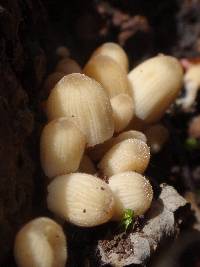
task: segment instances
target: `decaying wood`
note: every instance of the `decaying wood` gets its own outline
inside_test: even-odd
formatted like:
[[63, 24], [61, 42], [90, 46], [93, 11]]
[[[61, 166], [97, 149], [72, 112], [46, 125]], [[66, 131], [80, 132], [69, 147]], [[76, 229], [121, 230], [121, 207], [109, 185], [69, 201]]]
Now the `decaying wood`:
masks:
[[163, 240], [170, 239], [178, 234], [180, 227], [184, 220], [181, 215], [185, 214], [185, 219], [186, 219], [190, 206], [186, 200], [181, 196], [178, 193], [173, 187], [163, 184], [161, 187], [161, 192], [158, 199], [153, 202], [151, 208], [146, 215], [145, 222], [141, 228], [134, 230], [130, 233], [126, 234], [124, 233], [112, 236], [113, 237], [99, 241], [97, 246], [95, 249], [95, 257], [99, 260], [93, 264], [99, 266], [118, 266], [116, 267], [129, 266], [135, 264], [143, 267], [150, 257], [159, 247], [162, 241]]

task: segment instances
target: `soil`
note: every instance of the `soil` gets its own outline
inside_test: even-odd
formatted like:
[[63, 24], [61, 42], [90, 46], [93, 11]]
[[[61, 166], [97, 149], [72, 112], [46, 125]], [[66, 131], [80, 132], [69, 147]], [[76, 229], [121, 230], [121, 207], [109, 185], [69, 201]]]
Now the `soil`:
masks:
[[[45, 78], [52, 70], [58, 59], [55, 52], [58, 46], [63, 45], [68, 47], [73, 58], [77, 60], [82, 67], [94, 49], [103, 42], [110, 41], [117, 42], [123, 46], [129, 57], [131, 68], [143, 60], [158, 53], [169, 53], [180, 58], [188, 58], [194, 61], [200, 57], [200, 0], [165, 0], [161, 1], [129, 0], [109, 1], [95, 0], [91, 1], [81, 0], [66, 1], [40, 0], [3, 0], [0, 4], [0, 75], [1, 79], [0, 88], [0, 108], [1, 112], [0, 131], [0, 172], [1, 176], [0, 191], [0, 251], [0, 262], [4, 267], [15, 266], [12, 255], [13, 242], [16, 231], [27, 221], [41, 214], [51, 216], [46, 209], [45, 198], [45, 179], [42, 173], [39, 162], [39, 139], [41, 128], [45, 121], [40, 102], [41, 91]], [[163, 181], [173, 185], [183, 196], [187, 190], [194, 192], [198, 200], [200, 184], [200, 148], [188, 146], [187, 139], [194, 136], [190, 122], [200, 115], [200, 95], [199, 93], [196, 103], [189, 112], [183, 112], [178, 106], [173, 106], [163, 119], [163, 123], [167, 126], [170, 132], [170, 138], [161, 153], [152, 157], [147, 174], [153, 181], [155, 186]], [[69, 247], [72, 252], [69, 266], [83, 266], [82, 261], [90, 249], [90, 245], [96, 241], [100, 235], [104, 234], [112, 227], [104, 226], [93, 229], [78, 229], [73, 226], [68, 226], [69, 240]], [[193, 261], [192, 265], [187, 265], [188, 255], [192, 247], [183, 253], [181, 260], [187, 266], [199, 266], [199, 258]], [[112, 246], [119, 250], [119, 256], [130, 243], [117, 243], [116, 239]], [[195, 132], [195, 138], [200, 141], [199, 135]], [[80, 255], [79, 260], [76, 255]]]

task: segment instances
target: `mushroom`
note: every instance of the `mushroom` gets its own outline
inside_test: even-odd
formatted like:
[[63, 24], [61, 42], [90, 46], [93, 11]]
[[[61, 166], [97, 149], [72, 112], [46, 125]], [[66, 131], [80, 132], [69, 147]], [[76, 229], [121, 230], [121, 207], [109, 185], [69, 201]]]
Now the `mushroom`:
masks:
[[102, 87], [99, 83], [83, 74], [75, 73], [63, 77], [52, 91], [47, 101], [47, 115], [49, 120], [61, 117], [66, 117], [71, 119], [84, 134], [85, 134], [88, 146], [93, 146], [97, 144], [102, 143], [106, 140], [112, 137], [114, 130], [114, 126], [112, 113], [112, 109], [109, 98], [106, 93]]
[[99, 144], [92, 148], [90, 148], [88, 152], [91, 157], [94, 161], [99, 161], [108, 150], [112, 148], [111, 147], [120, 142], [127, 139], [138, 139], [146, 143], [147, 142], [147, 138], [146, 137], [142, 132], [133, 130], [129, 130], [131, 131], [126, 131], [121, 133], [117, 136], [110, 139], [101, 144]]
[[194, 117], [193, 118], [190, 122], [189, 125], [188, 133], [190, 137], [195, 138], [200, 138], [200, 115]]
[[125, 94], [120, 94], [112, 98], [111, 99], [111, 106], [112, 106], [114, 122], [115, 132], [119, 132], [126, 128], [133, 117], [134, 115], [134, 107], [133, 100], [129, 95]]
[[45, 81], [44, 86], [44, 90], [42, 92], [42, 96], [43, 98], [47, 98], [49, 95], [51, 91], [59, 80], [61, 80], [65, 74], [61, 72], [54, 72], [50, 74], [49, 74]]
[[64, 73], [65, 75], [73, 73], [80, 73], [82, 72], [81, 68], [76, 61], [70, 58], [63, 58], [65, 59], [61, 59], [57, 64], [56, 67], [56, 71], [59, 72]]
[[56, 55], [61, 58], [65, 58], [70, 57], [70, 50], [65, 46], [58, 46], [56, 50]]
[[85, 154], [86, 155], [83, 155], [82, 159], [79, 166], [79, 170], [78, 171], [82, 173], [93, 174], [97, 173], [96, 172], [96, 169], [94, 164], [90, 158]]
[[81, 131], [70, 121], [66, 118], [60, 118], [52, 121], [45, 126], [43, 130], [41, 135], [40, 146], [40, 154], [41, 164], [46, 176], [52, 178], [56, 176], [73, 172], [77, 170], [84, 152], [86, 141], [85, 137]]
[[17, 234], [16, 236], [14, 248], [14, 254], [16, 262], [19, 267], [65, 267], [67, 259], [67, 245], [65, 236], [63, 231], [60, 225], [59, 225], [51, 219], [43, 217], [39, 217], [31, 221], [24, 226], [22, 228]]
[[150, 152], [149, 148], [146, 143], [140, 140], [136, 139], [127, 139], [120, 142], [115, 145], [104, 155], [102, 159], [98, 165], [99, 168], [103, 174], [103, 175], [108, 176], [108, 177], [121, 172], [130, 171], [135, 171], [141, 173], [143, 173], [146, 169], [148, 165], [150, 158]]
[[161, 55], [157, 56], [147, 60], [139, 65], [131, 71], [128, 75], [129, 80], [131, 85], [134, 97], [135, 105], [135, 111], [137, 118], [147, 123], [153, 123], [158, 121], [164, 114], [167, 109], [170, 105], [176, 98], [179, 93], [182, 86], [183, 78], [183, 71], [181, 66], [179, 62], [176, 58], [169, 56]]
[[68, 221], [78, 226], [85, 227], [91, 227], [96, 226], [102, 224], [106, 222], [111, 218], [113, 214], [114, 202], [112, 193], [107, 184], [102, 180], [92, 175], [81, 173], [74, 173], [67, 175], [59, 176], [52, 181], [48, 187], [48, 193], [47, 202], [49, 210], [50, 210], [62, 218], [64, 218]]
[[200, 88], [200, 64], [195, 64], [197, 65], [191, 65], [184, 76], [184, 85], [186, 92], [185, 96], [182, 98], [177, 100], [177, 104], [181, 105], [183, 109], [183, 110], [188, 111], [192, 106], [197, 96], [198, 91]]
[[149, 208], [151, 204], [153, 197], [153, 193], [152, 186], [146, 178], [140, 174], [135, 172], [123, 172], [112, 176], [109, 179], [109, 186], [113, 193], [115, 201], [115, 209], [112, 220], [121, 220], [124, 210], [129, 209], [134, 211], [134, 215], [143, 215]]
[[150, 147], [151, 152], [154, 153], [158, 153], [162, 148], [167, 141], [169, 137], [169, 132], [167, 128], [161, 124], [157, 124], [149, 126], [145, 132], [145, 134], [147, 138], [147, 142]]
[[116, 43], [110, 42], [108, 42], [101, 45], [101, 46], [96, 49], [92, 55], [92, 57], [99, 55], [102, 55], [107, 56], [111, 58], [117, 62], [125, 71], [127, 74], [129, 66], [127, 54], [126, 53], [122, 47]]
[[93, 57], [92, 57], [85, 66], [83, 70], [84, 73], [90, 77], [94, 79], [100, 83], [108, 93], [110, 97], [111, 98], [119, 94], [127, 94], [131, 95], [131, 91], [126, 72], [113, 59], [107, 56], [102, 55], [98, 55]]

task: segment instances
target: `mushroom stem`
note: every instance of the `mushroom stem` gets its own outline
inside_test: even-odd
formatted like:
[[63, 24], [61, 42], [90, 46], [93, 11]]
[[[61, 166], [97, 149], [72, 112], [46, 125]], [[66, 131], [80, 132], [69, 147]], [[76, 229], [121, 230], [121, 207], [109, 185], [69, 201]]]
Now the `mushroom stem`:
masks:
[[125, 94], [119, 94], [111, 99], [111, 106], [112, 106], [114, 122], [115, 132], [119, 132], [126, 128], [133, 117], [134, 115], [134, 105], [133, 100], [129, 95]]
[[181, 106], [184, 111], [188, 111], [192, 106], [194, 103], [197, 96], [197, 95], [199, 88], [198, 84], [194, 81], [187, 81], [189, 82], [185, 82], [185, 87], [186, 93], [184, 97], [180, 99], [177, 100], [176, 103]]

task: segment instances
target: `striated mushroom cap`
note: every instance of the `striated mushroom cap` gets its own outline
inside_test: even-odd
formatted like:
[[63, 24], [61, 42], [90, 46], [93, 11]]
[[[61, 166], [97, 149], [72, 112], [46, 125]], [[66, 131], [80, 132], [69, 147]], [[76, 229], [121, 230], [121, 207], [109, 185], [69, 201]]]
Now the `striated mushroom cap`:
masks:
[[108, 42], [103, 44], [94, 51], [91, 57], [93, 57], [99, 55], [107, 56], [111, 58], [115, 61], [120, 65], [120, 67], [124, 69], [127, 74], [129, 66], [127, 54], [126, 53], [122, 47], [116, 43], [110, 42]]
[[119, 94], [127, 94], [131, 95], [131, 91], [126, 72], [118, 65], [118, 63], [111, 58], [107, 56], [101, 55], [97, 55], [99, 56], [92, 57], [85, 66], [83, 70], [85, 74], [99, 82], [105, 89], [108, 93], [110, 97], [111, 98]]
[[147, 179], [139, 173], [133, 172], [122, 172], [124, 173], [117, 174], [109, 178], [109, 186], [113, 193], [115, 201], [115, 211], [113, 216], [113, 220], [120, 220], [123, 214], [125, 209], [130, 209], [134, 211], [134, 215], [141, 215], [145, 213], [149, 208], [151, 204], [153, 197], [153, 191], [151, 185]]
[[24, 226], [22, 228], [17, 234], [15, 239], [14, 252], [15, 259], [18, 266], [21, 267], [65, 267], [67, 259], [67, 245], [65, 235], [60, 225], [55, 222], [51, 219], [44, 217], [40, 217], [31, 221]]
[[152, 58], [145, 61], [132, 70], [128, 75], [129, 80], [132, 87], [132, 90], [135, 102], [135, 112], [137, 117], [142, 120], [148, 123], [153, 123], [158, 121], [163, 115], [172, 102], [175, 100], [179, 93], [182, 86], [183, 80], [183, 71], [181, 66], [179, 62], [176, 58], [169, 56], [161, 55]]
[[41, 135], [40, 144], [40, 154], [41, 164], [45, 174], [47, 177], [52, 178], [56, 176], [65, 174], [70, 173], [76, 171], [79, 167], [80, 162], [83, 155], [86, 143], [85, 137], [81, 131], [70, 121], [66, 118], [60, 118], [52, 121], [47, 124], [44, 128]]
[[67, 175], [60, 176], [56, 178], [52, 181], [48, 187], [48, 195], [47, 199], [48, 207], [51, 211], [70, 222], [76, 225], [84, 227], [91, 227], [96, 226], [102, 224], [106, 222], [111, 218], [113, 214], [114, 202], [111, 190], [106, 183], [102, 180], [92, 175], [81, 173], [75, 173]]
[[110, 101], [106, 93], [102, 87], [99, 83], [83, 74], [75, 73], [63, 77], [52, 91], [47, 101], [47, 115], [50, 120], [61, 117], [66, 117], [72, 120], [81, 131], [85, 134], [88, 146], [93, 146], [97, 144], [102, 143], [106, 140], [112, 137], [114, 131], [114, 127], [112, 111]]

